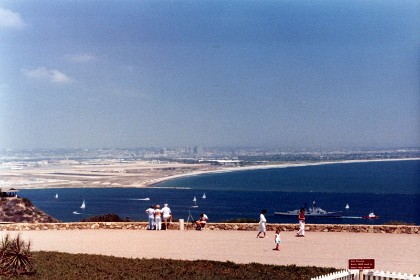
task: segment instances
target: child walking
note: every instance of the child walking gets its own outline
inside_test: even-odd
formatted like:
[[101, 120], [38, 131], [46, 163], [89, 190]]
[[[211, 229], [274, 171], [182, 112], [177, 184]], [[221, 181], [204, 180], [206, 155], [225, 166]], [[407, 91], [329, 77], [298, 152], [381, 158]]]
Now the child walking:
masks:
[[277, 228], [275, 236], [275, 240], [276, 246], [273, 250], [275, 250], [279, 251], [279, 246], [281, 242], [280, 235], [280, 228]]

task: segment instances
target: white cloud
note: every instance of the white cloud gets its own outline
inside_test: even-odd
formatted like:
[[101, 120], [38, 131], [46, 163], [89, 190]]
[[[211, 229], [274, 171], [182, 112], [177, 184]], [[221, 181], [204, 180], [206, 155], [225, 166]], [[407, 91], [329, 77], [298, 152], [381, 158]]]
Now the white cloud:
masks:
[[93, 55], [87, 54], [73, 54], [71, 55], [67, 55], [66, 57], [70, 60], [77, 63], [83, 63], [92, 61], [97, 60], [97, 57]]
[[53, 83], [64, 84], [69, 83], [73, 80], [71, 78], [62, 72], [55, 69], [48, 69], [44, 67], [40, 67], [32, 70], [24, 70], [25, 75], [30, 78], [35, 79], [46, 80]]
[[22, 28], [26, 26], [26, 24], [19, 14], [8, 9], [3, 9], [5, 8], [0, 7], [0, 27], [12, 28], [16, 28], [18, 29]]

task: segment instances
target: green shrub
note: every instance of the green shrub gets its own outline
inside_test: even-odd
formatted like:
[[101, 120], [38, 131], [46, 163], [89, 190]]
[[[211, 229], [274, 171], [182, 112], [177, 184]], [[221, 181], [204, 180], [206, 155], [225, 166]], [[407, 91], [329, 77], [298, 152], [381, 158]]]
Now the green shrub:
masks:
[[188, 261], [184, 260], [156, 259], [120, 258], [108, 256], [80, 254], [73, 254], [54, 252], [33, 252], [36, 259], [36, 275], [30, 277], [33, 279], [142, 279], [250, 279], [254, 280], [263, 279], [272, 279], [305, 280], [318, 276], [338, 271], [338, 269], [332, 268], [304, 267], [292, 265], [287, 266], [267, 265], [255, 263], [243, 264], [238, 264], [231, 262], [223, 262], [203, 260]]
[[23, 198], [21, 199], [23, 203], [25, 206], [26, 207], [31, 207], [33, 206], [32, 202], [28, 199], [27, 198]]
[[26, 242], [22, 240], [20, 234], [15, 238], [11, 238], [8, 233], [2, 240], [0, 246], [0, 275], [17, 275], [30, 274], [34, 272], [33, 267], [31, 262], [32, 258], [31, 249], [30, 251], [31, 244], [30, 242], [26, 243]]
[[94, 216], [81, 220], [81, 222], [123, 222], [126, 220], [121, 219], [118, 215], [114, 214], [103, 214], [105, 215]]

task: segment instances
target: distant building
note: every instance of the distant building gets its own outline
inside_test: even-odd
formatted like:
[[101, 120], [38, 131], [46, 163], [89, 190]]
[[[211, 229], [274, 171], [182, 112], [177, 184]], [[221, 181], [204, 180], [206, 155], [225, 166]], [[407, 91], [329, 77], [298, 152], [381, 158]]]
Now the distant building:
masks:
[[17, 192], [18, 192], [20, 191], [14, 188], [2, 188], [1, 190], [0, 188], [1, 196], [2, 197], [15, 197], [17, 196]]

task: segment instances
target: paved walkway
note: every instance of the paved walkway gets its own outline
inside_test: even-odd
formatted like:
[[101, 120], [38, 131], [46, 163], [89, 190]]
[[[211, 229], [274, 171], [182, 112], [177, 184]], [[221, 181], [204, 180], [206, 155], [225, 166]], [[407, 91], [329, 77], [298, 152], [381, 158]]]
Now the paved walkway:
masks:
[[[281, 232], [282, 241], [280, 251], [273, 251], [274, 246], [274, 232], [268, 232], [268, 239], [256, 238], [256, 232], [248, 231], [178, 231], [174, 230], [162, 231], [130, 230], [78, 230], [60, 231], [49, 230], [45, 231], [21, 231], [23, 239], [32, 241], [33, 250], [56, 251], [74, 253], [103, 254], [122, 257], [145, 258], [164, 258], [190, 260], [202, 259], [243, 263], [257, 262], [267, 264], [330, 267], [347, 268], [349, 259], [360, 258], [375, 259], [377, 270], [391, 271], [407, 273], [420, 273], [420, 235], [398, 234], [342, 233], [331, 233], [307, 232], [306, 238], [295, 237], [293, 232]], [[9, 232], [14, 236], [18, 232]]]

